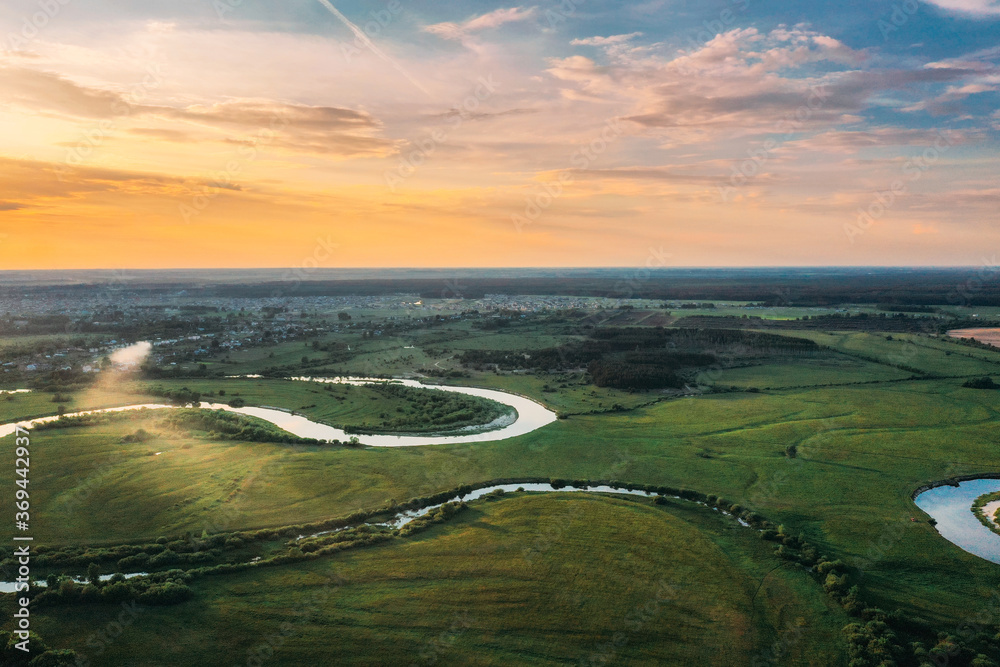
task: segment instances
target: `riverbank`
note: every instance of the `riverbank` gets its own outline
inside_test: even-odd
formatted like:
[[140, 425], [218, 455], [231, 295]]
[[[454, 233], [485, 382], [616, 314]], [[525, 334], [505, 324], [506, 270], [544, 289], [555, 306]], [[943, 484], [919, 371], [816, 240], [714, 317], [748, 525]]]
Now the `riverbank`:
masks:
[[[554, 413], [533, 400], [498, 390], [440, 385], [427, 386], [413, 380], [398, 380], [405, 386], [457, 393], [492, 400], [512, 410], [486, 424], [467, 427], [470, 431], [418, 435], [396, 434], [356, 434], [337, 427], [315, 421], [287, 409], [255, 406], [233, 407], [227, 404], [201, 402], [198, 407], [203, 409], [220, 410], [255, 417], [268, 422], [298, 437], [318, 440], [347, 442], [356, 437], [360, 445], [375, 447], [401, 447], [495, 441], [526, 434], [555, 421], [557, 417]], [[139, 404], [134, 405], [69, 413], [64, 416], [70, 417], [107, 412], [147, 409], [169, 409], [179, 407], [167, 404]], [[321, 383], [353, 383], [386, 382], [382, 379], [360, 378], [311, 378], [299, 377], [292, 380]], [[0, 437], [12, 434], [18, 424], [46, 423], [58, 420], [61, 416], [49, 416], [0, 425]]]

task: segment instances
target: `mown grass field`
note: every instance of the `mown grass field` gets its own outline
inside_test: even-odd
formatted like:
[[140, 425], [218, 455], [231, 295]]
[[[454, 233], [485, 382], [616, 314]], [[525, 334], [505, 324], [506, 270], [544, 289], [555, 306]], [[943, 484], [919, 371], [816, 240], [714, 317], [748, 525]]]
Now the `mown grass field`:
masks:
[[[56, 608], [47, 611], [38, 629], [50, 642], [75, 647], [98, 664], [190, 665], [241, 664], [265, 654], [273, 664], [580, 664], [734, 665], [752, 658], [782, 665], [835, 665], [843, 661], [839, 631], [847, 618], [803, 572], [785, 567], [767, 574], [780, 563], [753, 531], [739, 527], [733, 520], [681, 501], [659, 508], [649, 502], [579, 494], [524, 494], [494, 502], [479, 501], [450, 522], [417, 536], [303, 565], [268, 568], [247, 574], [197, 580], [197, 598], [176, 609], [148, 609], [99, 657], [84, 642], [89, 630], [113, 620], [120, 610], [92, 606], [86, 609]], [[287, 639], [278, 633], [281, 623], [291, 621]]]

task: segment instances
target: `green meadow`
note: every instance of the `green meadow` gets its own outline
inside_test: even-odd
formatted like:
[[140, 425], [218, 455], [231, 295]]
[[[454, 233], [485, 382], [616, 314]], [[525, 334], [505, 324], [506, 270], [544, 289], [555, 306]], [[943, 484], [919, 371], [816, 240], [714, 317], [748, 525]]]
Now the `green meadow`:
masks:
[[[496, 502], [477, 501], [455, 520], [414, 537], [347, 553], [335, 559], [199, 581], [197, 598], [184, 604], [183, 615], [172, 608], [143, 610], [122, 636], [97, 658], [83, 640], [91, 630], [117, 620], [119, 608], [93, 609], [85, 620], [71, 608], [54, 608], [38, 627], [49, 642], [72, 647], [101, 663], [163, 665], [254, 664], [254, 658], [267, 657], [275, 664], [467, 664], [474, 665], [611, 663], [733, 665], [750, 655], [769, 664], [836, 665], [844, 659], [838, 631], [848, 619], [803, 572], [786, 568], [755, 535], [732, 520], [680, 501], [659, 508], [647, 501], [579, 494], [520, 494]], [[163, 647], [151, 656], [150, 646]]]
[[[996, 450], [1000, 392], [962, 388], [963, 379], [1000, 370], [1000, 354], [926, 336], [799, 332], [829, 349], [710, 373], [716, 393], [629, 392], [592, 386], [582, 373], [472, 373], [448, 381], [527, 394], [563, 417], [525, 436], [490, 442], [405, 448], [358, 448], [231, 441], [171, 427], [159, 412], [134, 413], [101, 425], [45, 429], [32, 434], [32, 507], [37, 545], [97, 547], [314, 522], [496, 479], [559, 478], [665, 485], [724, 496], [799, 535], [829, 559], [845, 563], [867, 604], [899, 612], [921, 626], [951, 633], [991, 607], [991, 597], [1000, 585], [1000, 568], [944, 541], [910, 497], [918, 485], [957, 475], [1000, 471]], [[623, 664], [751, 664], [747, 656], [764, 656], [768, 664], [847, 664], [842, 627], [852, 621], [804, 568], [776, 558], [772, 544], [720, 514], [677, 500], [660, 506], [644, 500], [553, 493], [474, 501], [465, 513], [420, 534], [309, 561], [193, 580], [194, 599], [173, 606], [150, 608], [91, 664], [241, 664], [282, 621], [296, 629], [273, 650], [273, 664], [319, 662], [334, 654], [344, 664], [425, 660], [416, 664], [567, 664], [605, 657]], [[126, 383], [113, 390], [73, 391], [72, 409], [157, 400], [150, 393], [185, 388], [221, 402], [233, 399], [294, 410], [328, 423], [359, 423], [406, 406], [365, 387], [333, 387], [277, 379], [187, 378]], [[87, 639], [118, 614], [115, 607], [92, 603], [39, 611], [37, 629], [50, 644], [87, 653]], [[6, 418], [55, 412], [51, 394], [39, 392], [0, 402]], [[664, 580], [676, 596], [659, 602], [652, 618], [620, 635], [632, 611], [647, 603]], [[368, 354], [407, 346], [387, 340], [364, 343]], [[323, 590], [325, 596], [299, 624], [302, 603]], [[0, 468], [0, 487], [13, 488], [11, 467]], [[242, 374], [258, 361], [227, 365]], [[149, 438], [125, 442], [141, 428]]]

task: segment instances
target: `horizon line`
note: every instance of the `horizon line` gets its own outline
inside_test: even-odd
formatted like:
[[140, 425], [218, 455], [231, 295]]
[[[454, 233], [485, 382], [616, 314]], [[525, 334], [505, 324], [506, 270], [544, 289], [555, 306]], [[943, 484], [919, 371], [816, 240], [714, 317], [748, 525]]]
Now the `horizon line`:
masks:
[[161, 271], [166, 272], [193, 271], [287, 271], [307, 274], [321, 272], [344, 271], [472, 271], [558, 270], [563, 271], [610, 270], [637, 270], [662, 271], [699, 269], [708, 270], [798, 269], [962, 269], [998, 266], [996, 263], [981, 262], [974, 264], [896, 264], [874, 265], [826, 264], [752, 265], [685, 265], [648, 267], [644, 265], [611, 265], [565, 266], [536, 265], [526, 266], [453, 266], [416, 267], [410, 266], [397, 267], [391, 266], [328, 267], [261, 266], [171, 267], [112, 267], [0, 269], [0, 274], [54, 272], [58, 273], [103, 271], [114, 272], [130, 271], [143, 272]]

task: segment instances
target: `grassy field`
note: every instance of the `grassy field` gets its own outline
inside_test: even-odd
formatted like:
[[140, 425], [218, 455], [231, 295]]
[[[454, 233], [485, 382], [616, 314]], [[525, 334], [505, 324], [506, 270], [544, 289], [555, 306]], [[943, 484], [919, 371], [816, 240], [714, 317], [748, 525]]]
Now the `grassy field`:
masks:
[[886, 334], [856, 333], [829, 333], [810, 331], [788, 331], [782, 333], [811, 339], [818, 343], [843, 353], [895, 367], [911, 368], [920, 373], [944, 376], [968, 376], [1000, 373], [1000, 353], [987, 350], [979, 350], [954, 343], [945, 338], [938, 338], [908, 334], [892, 334], [889, 341]]
[[770, 360], [748, 367], [724, 369], [712, 374], [709, 379], [715, 386], [765, 389], [843, 384], [861, 382], [878, 382], [900, 380], [910, 377], [912, 373], [888, 366], [842, 355], [811, 358], [780, 360]]
[[[953, 475], [1000, 470], [994, 447], [1000, 393], [963, 389], [954, 381], [941, 381], [708, 396], [667, 401], [629, 413], [582, 416], [556, 422], [526, 436], [492, 443], [395, 449], [298, 448], [257, 443], [196, 441], [188, 450], [182, 437], [128, 445], [117, 443], [139, 423], [40, 432], [34, 440], [59, 457], [38, 456], [33, 459], [34, 506], [39, 516], [38, 539], [49, 543], [119, 541], [224, 526], [228, 529], [286, 524], [329, 517], [487, 479], [526, 476], [608, 479], [683, 486], [728, 496], [800, 531], [832, 555], [863, 566], [866, 589], [889, 607], [898, 606], [940, 623], [958, 623], [968, 611], [969, 599], [1000, 585], [995, 566], [965, 553], [944, 540], [921, 518], [909, 495], [920, 483]], [[787, 459], [782, 452], [790, 443], [799, 446], [798, 459]], [[0, 481], [8, 489], [13, 483], [6, 472]], [[934, 573], [947, 570], [946, 581]]]
[[[909, 496], [920, 484], [956, 475], [1000, 471], [996, 450], [1000, 392], [962, 388], [964, 376], [1000, 375], [1000, 354], [926, 336], [801, 331], [784, 333], [811, 338], [832, 351], [719, 372], [716, 385], [760, 388], [760, 393], [734, 392], [683, 397], [593, 387], [580, 373], [472, 374], [447, 381], [527, 394], [567, 417], [521, 437], [494, 442], [396, 449], [313, 447], [222, 441], [164, 430], [156, 416], [136, 414], [119, 423], [41, 431], [33, 435], [32, 488], [33, 531], [38, 544], [94, 544], [315, 521], [489, 479], [527, 477], [606, 479], [684, 487], [723, 495], [774, 519], [850, 566], [870, 602], [950, 632], [989, 609], [1000, 578], [997, 566], [966, 553], [941, 538]], [[425, 651], [467, 609], [471, 620], [438, 657], [443, 664], [576, 663], [601, 647], [661, 572], [691, 583], [682, 606], [663, 605], [662, 624], [632, 634], [615, 659], [639, 664], [741, 664], [705, 647], [724, 645], [741, 656], [761, 654], [793, 626], [805, 628], [783, 664], [808, 664], [807, 657], [830, 657], [829, 664], [843, 664], [841, 626], [847, 622], [812, 580], [789, 571], [770, 575], [757, 599], [768, 607], [747, 611], [747, 592], [774, 563], [771, 546], [744, 538], [720, 517], [674, 504], [661, 508], [617, 500], [555, 495], [476, 505], [471, 513], [414, 539], [345, 554], [332, 561], [198, 581], [196, 599], [178, 608], [149, 610], [109, 654], [128, 663], [151, 644], [170, 652], [161, 664], [188, 664], [196, 646], [241, 663], [274, 621], [286, 617], [335, 573], [346, 580], [273, 658], [293, 665], [339, 649], [344, 662], [382, 654], [389, 662]], [[367, 418], [399, 408], [359, 387], [338, 398], [310, 383], [222, 378], [161, 381], [74, 394], [68, 409], [148, 401], [144, 386], [181, 387], [292, 409], [332, 424]], [[354, 368], [415, 369], [429, 362], [457, 370], [451, 350], [514, 345], [511, 331], [484, 335], [459, 322], [453, 330], [430, 329], [393, 340], [361, 339]], [[98, 609], [44, 612], [38, 626], [50, 643], [83, 649], [87, 635], [106, 622]], [[524, 570], [517, 557], [568, 503], [580, 504], [586, 518]], [[315, 352], [299, 342], [247, 352], [225, 372], [242, 373], [284, 358], [292, 365]], [[5, 418], [56, 412], [49, 393], [0, 399]], [[0, 499], [9, 496], [14, 480], [10, 466], [0, 468]], [[139, 427], [157, 435], [146, 443], [120, 443]], [[683, 570], [689, 554], [704, 562], [705, 574]], [[541, 327], [531, 331], [557, 342], [564, 334]]]
[[[98, 664], [191, 665], [245, 663], [250, 658], [273, 651], [273, 664], [436, 664], [497, 665], [522, 664], [603, 664], [734, 665], [750, 657], [782, 665], [835, 665], [844, 661], [839, 630], [847, 620], [801, 568], [774, 568], [781, 564], [753, 531], [738, 527], [735, 521], [680, 501], [659, 508], [646, 501], [558, 493], [521, 495], [495, 502], [478, 501], [455, 519], [421, 535], [303, 565], [274, 567], [243, 574], [197, 580], [196, 598], [178, 608], [148, 609], [98, 658], [80, 639], [117, 616], [119, 608], [51, 609], [38, 629], [52, 643], [75, 647]], [[277, 632], [282, 623], [290, 623], [287, 640]]]
[[67, 401], [54, 401], [55, 393], [41, 391], [15, 394], [0, 394], [0, 424], [27, 417], [36, 417], [58, 414], [58, 406], [63, 405], [68, 412], [149, 402], [155, 402], [159, 400], [143, 391], [142, 387], [131, 383], [124, 383], [118, 386], [106, 388], [93, 388], [72, 392], [61, 392], [63, 398], [71, 398]]

